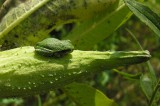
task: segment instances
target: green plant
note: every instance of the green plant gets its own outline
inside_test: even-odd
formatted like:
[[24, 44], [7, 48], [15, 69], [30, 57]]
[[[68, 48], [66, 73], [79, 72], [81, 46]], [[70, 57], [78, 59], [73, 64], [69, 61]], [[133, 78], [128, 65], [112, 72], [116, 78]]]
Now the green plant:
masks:
[[[10, 49], [16, 47], [31, 45], [35, 45], [39, 41], [50, 36], [55, 28], [62, 24], [80, 21], [82, 23], [76, 23], [72, 31], [68, 33], [69, 34], [61, 39], [70, 39], [77, 50], [92, 50], [94, 45], [101, 41], [112, 34], [116, 30], [129, 19], [132, 14], [127, 7], [129, 3], [129, 7], [134, 6], [133, 4], [138, 2], [125, 0], [126, 6], [122, 0], [100, 0], [98, 3], [97, 0], [67, 0], [69, 1], [61, 0], [31, 0], [29, 1], [23, 1], [19, 2], [15, 5], [11, 5], [6, 14], [1, 8], [2, 17], [0, 16], [1, 20], [0, 27], [0, 40], [1, 50]], [[31, 75], [40, 75], [32, 69], [36, 68], [31, 66], [37, 65], [37, 69], [47, 69], [47, 67], [63, 70], [61, 66], [62, 65], [66, 64], [66, 61], [70, 63], [70, 64], [75, 63], [84, 59], [82, 63], [70, 68], [71, 67], [65, 67], [72, 71], [76, 69], [77, 70], [81, 70], [85, 72], [88, 66], [87, 70], [91, 69], [96, 69], [103, 70], [108, 68], [102, 66], [112, 66], [112, 61], [108, 62], [109, 61], [98, 61], [106, 57], [100, 56], [101, 53], [92, 51], [88, 54], [84, 51], [76, 51], [72, 54], [59, 60], [53, 60], [36, 55], [34, 55], [34, 49], [31, 47], [23, 47], [15, 49], [1, 52], [2, 59], [0, 64], [2, 67], [0, 68], [4, 73], [8, 67], [8, 74], [1, 74], [2, 81], [6, 81], [5, 86], [9, 88], [9, 87], [15, 85], [10, 85], [10, 81], [6, 80], [6, 76], [8, 77], [14, 78], [14, 75], [18, 75], [20, 71], [17, 71], [17, 69], [23, 70], [24, 73], [26, 69], [27, 70], [33, 70], [31, 71], [30, 75], [26, 70], [26, 79], [22, 80], [22, 82], [26, 80], [26, 83], [31, 83], [32, 87], [37, 86], [32, 90], [28, 90], [31, 95], [34, 94], [39, 93], [36, 88], [39, 83], [51, 83], [46, 86], [44, 84], [44, 89], [39, 88], [40, 92], [42, 89], [45, 91], [47, 87], [52, 88], [51, 84], [55, 83], [47, 77], [46, 82], [38, 77], [34, 77]], [[117, 104], [105, 96], [99, 91], [95, 89], [82, 84], [73, 83], [73, 84], [65, 86], [67, 83], [79, 76], [75, 76], [69, 80], [63, 80], [54, 84], [58, 87], [64, 86], [63, 90], [67, 96], [73, 99], [75, 103], [84, 106], [88, 106], [88, 104], [92, 104], [96, 106], [102, 105], [103, 102], [105, 106], [106, 105], [114, 106]], [[151, 106], [159, 88], [159, 83], [156, 78], [153, 69], [152, 71], [151, 66], [148, 62], [148, 66], [150, 67], [149, 77], [152, 78], [148, 80], [151, 82], [144, 82], [147, 75], [133, 75], [116, 71], [119, 74], [131, 79], [138, 79], [141, 83], [142, 88], [150, 102]], [[14, 79], [11, 84], [14, 83], [21, 87], [12, 89], [13, 91], [7, 93], [10, 95], [15, 92], [24, 91], [31, 87], [24, 83], [17, 84]], [[114, 62], [113, 68], [122, 64], [129, 64], [129, 60], [125, 62], [127, 63], [119, 62], [117, 58]], [[152, 21], [154, 26], [158, 21], [154, 22], [156, 21], [158, 16], [151, 18], [151, 23]], [[152, 28], [158, 35], [159, 29], [152, 26]], [[151, 87], [150, 83], [152, 84], [151, 92], [148, 92], [148, 86]], [[151, 12], [149, 9], [143, 13], [148, 15], [148, 10], [150, 14]], [[43, 78], [44, 74], [49, 75], [42, 71], [41, 78]], [[143, 52], [147, 58], [149, 56], [147, 52]], [[84, 58], [81, 57], [79, 58], [75, 56], [80, 56], [84, 53]], [[28, 95], [24, 92], [17, 95]], [[72, 59], [66, 59], [73, 57], [74, 61], [68, 61]], [[145, 9], [142, 4], [138, 7]], [[134, 56], [131, 51], [131, 53], [133, 55], [126, 54], [130, 57]], [[37, 96], [39, 101], [39, 105], [41, 105], [39, 96]], [[43, 68], [38, 65], [40, 64], [44, 64]], [[94, 60], [93, 65], [89, 59]], [[17, 72], [18, 74], [14, 73], [13, 77], [11, 72]], [[58, 73], [61, 78], [63, 73]], [[29, 81], [27, 80], [31, 79], [36, 82]], [[87, 73], [84, 77], [90, 76]], [[135, 63], [132, 60], [130, 64]], [[3, 93], [4, 97], [6, 95], [4, 91]], [[20, 58], [25, 56], [28, 58]], [[12, 57], [9, 60], [8, 56]], [[17, 77], [18, 80], [22, 78]], [[94, 53], [99, 55], [93, 55]], [[86, 58], [90, 56], [92, 58]], [[86, 66], [83, 66], [85, 62]], [[19, 66], [16, 64], [22, 64]], [[51, 73], [50, 76], [54, 76]], [[91, 95], [88, 97], [85, 95]], [[108, 53], [113, 53], [111, 52], [105, 52]], [[16, 71], [9, 71], [10, 70], [14, 70]], [[60, 83], [63, 85], [58, 85]], [[78, 88], [83, 88], [82, 90]], [[63, 98], [66, 97], [62, 95]], [[100, 58], [97, 60], [95, 59]]]

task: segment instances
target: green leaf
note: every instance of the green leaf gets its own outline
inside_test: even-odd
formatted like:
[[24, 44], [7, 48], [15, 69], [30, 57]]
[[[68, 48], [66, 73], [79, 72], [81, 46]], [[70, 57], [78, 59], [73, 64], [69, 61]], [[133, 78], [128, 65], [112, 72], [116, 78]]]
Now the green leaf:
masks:
[[0, 8], [2, 8], [2, 4], [6, 1], [4, 0], [0, 0]]
[[151, 97], [149, 101], [149, 106], [158, 106], [160, 98], [160, 90], [159, 92], [160, 84], [160, 79], [159, 79], [155, 87], [154, 86], [154, 90]]
[[[110, 35], [118, 28], [124, 23], [126, 22], [131, 15], [131, 13], [127, 7], [127, 6], [124, 5], [124, 3], [120, 2], [121, 5], [120, 5], [113, 11], [109, 14], [108, 13], [109, 10], [106, 10], [101, 13], [101, 15], [97, 16], [95, 14], [95, 17], [83, 23], [82, 23], [73, 29], [68, 35], [65, 39], [70, 39], [75, 47], [76, 49], [85, 50], [89, 50], [96, 44], [104, 39]], [[113, 9], [116, 7], [112, 7]]]
[[64, 90], [67, 95], [74, 100], [77, 105], [80, 106], [118, 106], [115, 102], [107, 97], [101, 92], [100, 91], [85, 84], [71, 83], [73, 84], [70, 84], [66, 86], [65, 86]]
[[137, 2], [134, 0], [124, 0], [126, 4], [133, 13], [143, 22], [147, 25], [160, 37], [160, 17], [149, 8], [141, 3]]
[[114, 72], [116, 72], [121, 75], [125, 78], [128, 79], [132, 79], [137, 80], [135, 79], [140, 79], [141, 73], [138, 73], [134, 75], [135, 74], [130, 74], [120, 71], [116, 69], [113, 69]]
[[147, 75], [142, 75], [140, 79], [140, 85], [142, 89], [148, 100], [151, 98], [154, 88], [155, 85], [153, 83], [151, 78]]
[[101, 11], [106, 10], [110, 10], [109, 8], [113, 5], [115, 5], [118, 0], [100, 0], [98, 3], [97, 0], [25, 0], [25, 2], [23, 2], [10, 9], [0, 22], [0, 45], [4, 45], [5, 41], [9, 42], [5, 45], [12, 45], [10, 46], [17, 45], [15, 46], [34, 45], [39, 41], [43, 40], [44, 38], [49, 37], [50, 32], [51, 32], [58, 26], [67, 23], [71, 23], [77, 21], [84, 21], [93, 17], [101, 12]]
[[[16, 26], [21, 22], [24, 20], [38, 9], [42, 6], [46, 4], [49, 0], [44, 0], [36, 1], [36, 0], [33, 2], [34, 1], [30, 2], [29, 1], [30, 8], [26, 3], [24, 6], [23, 2], [21, 5], [17, 6], [17, 11], [15, 8], [11, 9], [11, 10], [6, 16], [5, 18], [4, 16], [4, 22], [2, 19], [0, 30], [0, 38], [1, 38]], [[6, 25], [2, 25], [5, 23], [6, 23]]]
[[0, 2], [0, 22], [1, 20], [9, 10], [11, 8], [14, 6], [15, 6], [15, 0], [4, 0], [6, 1], [2, 0]]
[[142, 89], [146, 96], [149, 102], [149, 106], [158, 106], [160, 95], [160, 90], [159, 92], [160, 86], [160, 78], [155, 85], [154, 82], [153, 84], [152, 78], [149, 77], [151, 77], [150, 74], [145, 74], [147, 75], [142, 75], [140, 80], [140, 84]]

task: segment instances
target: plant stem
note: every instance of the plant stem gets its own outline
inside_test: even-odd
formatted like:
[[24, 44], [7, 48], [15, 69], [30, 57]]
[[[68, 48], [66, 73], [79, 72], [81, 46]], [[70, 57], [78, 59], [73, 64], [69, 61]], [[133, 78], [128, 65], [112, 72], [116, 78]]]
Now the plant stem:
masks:
[[42, 106], [42, 103], [40, 95], [36, 95], [38, 103], [38, 106]]
[[149, 102], [149, 106], [151, 106], [154, 100], [154, 98], [155, 98], [159, 88], [160, 88], [160, 78], [158, 82], [159, 83], [157, 83], [153, 93]]

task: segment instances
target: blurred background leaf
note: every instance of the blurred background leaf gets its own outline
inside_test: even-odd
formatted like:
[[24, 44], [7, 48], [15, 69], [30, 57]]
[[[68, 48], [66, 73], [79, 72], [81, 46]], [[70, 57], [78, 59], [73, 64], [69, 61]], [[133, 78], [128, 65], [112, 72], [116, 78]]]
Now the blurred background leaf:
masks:
[[114, 101], [108, 98], [101, 92], [100, 91], [85, 84], [75, 83], [71, 83], [73, 84], [70, 84], [66, 86], [65, 85], [64, 91], [68, 96], [74, 100], [75, 100], [75, 103], [79, 106], [118, 106]]

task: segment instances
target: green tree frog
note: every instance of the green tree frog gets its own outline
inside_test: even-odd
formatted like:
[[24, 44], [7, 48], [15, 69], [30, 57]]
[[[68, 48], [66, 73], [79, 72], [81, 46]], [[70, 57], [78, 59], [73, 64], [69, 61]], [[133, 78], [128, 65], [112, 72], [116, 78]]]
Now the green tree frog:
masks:
[[56, 57], [61, 57], [67, 54], [72, 52], [74, 48], [74, 46], [72, 45], [70, 40], [59, 40], [55, 38], [48, 38], [46, 39], [42, 40], [44, 41], [39, 42], [35, 45], [35, 49], [36, 53], [37, 53], [44, 56], [49, 57], [53, 56]]

